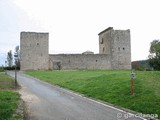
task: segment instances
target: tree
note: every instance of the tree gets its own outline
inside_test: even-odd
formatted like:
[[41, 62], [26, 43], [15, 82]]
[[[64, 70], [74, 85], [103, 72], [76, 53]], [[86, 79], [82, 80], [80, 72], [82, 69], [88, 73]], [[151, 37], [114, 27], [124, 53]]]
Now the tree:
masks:
[[8, 66], [11, 67], [12, 67], [13, 63], [13, 58], [12, 51], [10, 50], [7, 55]]
[[17, 57], [15, 61], [16, 66], [20, 68], [20, 51], [19, 46], [16, 46], [15, 49], [15, 55], [17, 55]]
[[160, 70], [160, 41], [158, 40], [153, 40], [151, 43], [150, 50], [149, 61], [150, 65], [155, 69], [153, 70]]

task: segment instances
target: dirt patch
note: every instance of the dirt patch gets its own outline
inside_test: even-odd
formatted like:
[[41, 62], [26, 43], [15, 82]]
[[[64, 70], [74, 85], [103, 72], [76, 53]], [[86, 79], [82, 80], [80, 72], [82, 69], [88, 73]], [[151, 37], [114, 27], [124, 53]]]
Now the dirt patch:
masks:
[[33, 104], [34, 103], [39, 103], [40, 101], [40, 99], [36, 96], [32, 94], [28, 93], [24, 91], [22, 91], [18, 92], [22, 95], [21, 98], [28, 104], [29, 103]]
[[23, 116], [24, 120], [30, 120], [32, 115], [32, 113], [30, 109], [31, 107], [29, 106], [34, 106], [32, 105], [36, 104], [40, 102], [40, 100], [37, 96], [32, 94], [25, 91], [25, 88], [22, 87], [18, 92], [21, 94], [21, 98], [23, 101]]

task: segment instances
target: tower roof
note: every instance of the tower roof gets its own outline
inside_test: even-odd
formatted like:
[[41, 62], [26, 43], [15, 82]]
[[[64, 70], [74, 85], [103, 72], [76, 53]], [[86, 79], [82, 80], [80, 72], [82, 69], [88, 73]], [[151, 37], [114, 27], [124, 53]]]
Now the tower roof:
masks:
[[103, 33], [112, 29], [114, 28], [112, 27], [108, 27], [108, 28], [104, 30], [97, 35], [99, 35]]

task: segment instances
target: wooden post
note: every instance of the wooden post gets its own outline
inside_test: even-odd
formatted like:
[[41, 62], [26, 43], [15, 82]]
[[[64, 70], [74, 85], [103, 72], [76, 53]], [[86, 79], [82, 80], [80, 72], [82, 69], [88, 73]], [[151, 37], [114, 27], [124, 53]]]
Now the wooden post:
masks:
[[131, 79], [131, 93], [133, 97], [134, 95], [134, 81], [135, 80]]
[[135, 73], [133, 73], [133, 70], [130, 75], [131, 81], [130, 79], [131, 85], [131, 95], [134, 96], [134, 83]]

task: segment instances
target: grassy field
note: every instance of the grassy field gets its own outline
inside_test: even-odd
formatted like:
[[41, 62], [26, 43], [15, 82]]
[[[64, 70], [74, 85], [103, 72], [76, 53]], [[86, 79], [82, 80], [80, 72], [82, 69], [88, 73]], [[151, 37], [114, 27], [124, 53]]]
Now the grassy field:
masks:
[[131, 97], [130, 84], [130, 71], [118, 71], [100, 70], [96, 70], [94, 71], [33, 71], [27, 72], [27, 74], [38, 78], [47, 82], [61, 86], [83, 94], [87, 96], [105, 101], [113, 104], [117, 106], [120, 106], [126, 108], [145, 114], [158, 114], [159, 117], [160, 115], [160, 72], [152, 71], [135, 71], [136, 75], [135, 82], [135, 95]]
[[20, 96], [17, 92], [13, 91], [15, 88], [14, 82], [13, 78], [12, 78], [9, 76], [2, 73], [0, 73], [0, 120], [15, 120], [19, 118], [19, 116], [17, 116], [13, 117], [13, 115], [15, 112], [18, 106], [20, 98]]
[[0, 90], [6, 89], [4, 90], [9, 89], [15, 89], [15, 86], [14, 79], [9, 76], [2, 73], [0, 73]]

